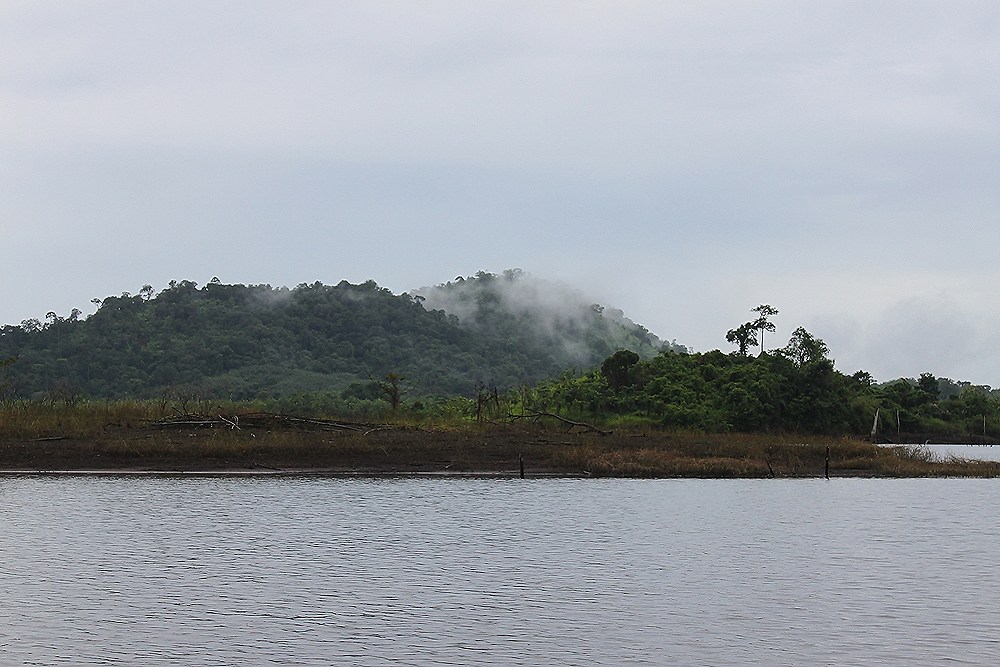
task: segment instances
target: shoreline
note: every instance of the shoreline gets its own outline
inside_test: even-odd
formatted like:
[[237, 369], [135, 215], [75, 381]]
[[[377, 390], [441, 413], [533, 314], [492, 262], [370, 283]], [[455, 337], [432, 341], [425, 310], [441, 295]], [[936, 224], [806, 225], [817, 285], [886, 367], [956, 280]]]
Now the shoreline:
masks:
[[0, 436], [0, 476], [185, 476], [397, 478], [432, 477], [511, 479], [524, 478], [785, 478], [1000, 477], [1000, 462], [928, 459], [916, 447], [882, 447], [860, 439], [782, 434], [721, 434], [658, 432], [583, 433], [547, 428], [514, 428], [503, 424], [455, 428], [388, 426], [360, 433], [291, 429], [240, 429], [202, 428], [160, 431], [141, 428], [104, 430], [90, 434], [64, 435], [44, 432], [27, 437]]
[[[519, 471], [351, 471], [324, 469], [254, 470], [248, 469], [158, 470], [122, 469], [69, 469], [65, 470], [43, 469], [0, 469], [0, 477], [25, 476], [108, 476], [183, 477], [317, 477], [340, 478], [381, 479], [402, 478], [472, 478], [495, 479], [521, 479]], [[592, 476], [583, 473], [543, 472], [529, 473], [522, 479], [586, 479]]]

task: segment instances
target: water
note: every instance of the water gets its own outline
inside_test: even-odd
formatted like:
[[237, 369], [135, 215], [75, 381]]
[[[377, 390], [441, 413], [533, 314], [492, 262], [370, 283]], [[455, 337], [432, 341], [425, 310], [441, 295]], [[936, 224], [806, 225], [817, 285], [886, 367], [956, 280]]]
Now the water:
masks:
[[553, 480], [105, 477], [23, 477], [0, 478], [0, 665], [848, 665], [994, 665], [1000, 657], [1000, 545], [993, 518], [1000, 491], [996, 480]]
[[952, 444], [932, 444], [916, 445], [932, 452], [934, 460], [941, 461], [946, 461], [952, 458], [987, 461], [1000, 461], [1000, 446], [992, 445]]

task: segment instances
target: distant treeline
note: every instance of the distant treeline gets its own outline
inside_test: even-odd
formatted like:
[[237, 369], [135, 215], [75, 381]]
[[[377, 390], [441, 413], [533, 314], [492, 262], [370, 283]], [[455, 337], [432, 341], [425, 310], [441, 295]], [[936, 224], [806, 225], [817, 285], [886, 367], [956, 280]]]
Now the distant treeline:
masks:
[[[472, 395], [478, 385], [518, 386], [533, 383], [571, 368], [588, 369], [622, 346], [647, 357], [657, 353], [660, 343], [646, 330], [624, 319], [606, 316], [601, 307], [586, 303], [566, 304], [558, 317], [545, 316], [536, 308], [513, 308], [501, 298], [511, 284], [533, 281], [516, 270], [501, 276], [486, 273], [428, 290], [428, 297], [463, 304], [463, 318], [423, 305], [427, 297], [393, 293], [371, 281], [360, 284], [304, 284], [291, 288], [212, 282], [202, 287], [191, 281], [173, 282], [158, 294], [147, 284], [136, 295], [125, 293], [96, 301], [97, 311], [85, 319], [77, 309], [64, 318], [51, 311], [44, 320], [29, 320], [0, 329], [0, 398], [75, 400], [82, 398], [153, 398], [169, 393], [241, 399], [287, 396], [311, 392], [330, 392], [368, 400], [379, 396], [376, 383], [392, 373], [409, 397], [449, 394]], [[545, 285], [533, 280], [536, 290]]]
[[777, 432], [872, 435], [883, 441], [961, 440], [967, 442], [992, 442], [1000, 438], [1000, 399], [990, 389], [923, 374], [918, 379], [902, 379], [878, 385], [866, 371], [847, 376], [836, 370], [823, 341], [798, 328], [787, 346], [755, 355], [744, 352], [683, 354], [666, 351], [647, 361], [626, 350], [609, 356], [600, 367], [582, 375], [567, 374], [538, 384], [534, 399], [541, 408], [605, 424], [649, 425], [663, 428], [724, 432]]

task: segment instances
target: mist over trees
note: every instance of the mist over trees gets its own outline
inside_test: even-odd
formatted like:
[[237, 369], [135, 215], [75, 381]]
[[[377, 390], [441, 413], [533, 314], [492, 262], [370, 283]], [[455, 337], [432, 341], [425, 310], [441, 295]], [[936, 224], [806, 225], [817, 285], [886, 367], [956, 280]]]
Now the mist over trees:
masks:
[[494, 335], [498, 333], [509, 339], [519, 338], [540, 352], [544, 350], [555, 351], [574, 366], [591, 367], [619, 349], [633, 350], [644, 357], [650, 357], [664, 347], [682, 351], [687, 349], [675, 343], [665, 343], [644, 327], [627, 318], [621, 310], [605, 307], [588, 300], [579, 292], [563, 284], [539, 279], [519, 269], [509, 269], [499, 274], [480, 272], [469, 278], [460, 277], [441, 285], [410, 291], [412, 295], [430, 309], [439, 309], [457, 317], [462, 324], [480, 335]]
[[[530, 384], [572, 368], [589, 368], [615, 350], [627, 347], [649, 358], [659, 350], [660, 340], [616, 311], [606, 313], [604, 308], [516, 270], [499, 275], [485, 273], [415, 294], [395, 294], [371, 281], [360, 284], [302, 284], [294, 288], [224, 284], [216, 279], [202, 287], [191, 281], [174, 281], [158, 294], [147, 284], [134, 295], [127, 293], [94, 301], [98, 311], [83, 320], [76, 309], [66, 318], [50, 312], [44, 321], [33, 320], [0, 328], [0, 359], [11, 360], [1, 370], [6, 394], [24, 397], [154, 397], [174, 388], [237, 399], [334, 390], [368, 397], [372, 384], [389, 376], [404, 377], [409, 395], [469, 394], [479, 382], [509, 387]], [[558, 303], [558, 312], [547, 310]]]

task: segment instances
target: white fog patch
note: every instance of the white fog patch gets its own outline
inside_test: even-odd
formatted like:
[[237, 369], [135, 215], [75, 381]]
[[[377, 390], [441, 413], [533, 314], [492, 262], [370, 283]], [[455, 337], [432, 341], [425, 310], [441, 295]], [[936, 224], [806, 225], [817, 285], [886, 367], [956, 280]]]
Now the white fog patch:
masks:
[[287, 303], [294, 292], [286, 287], [273, 288], [269, 285], [254, 285], [248, 292], [248, 298], [251, 305], [270, 307], [278, 306]]
[[627, 318], [621, 310], [602, 306], [587, 298], [579, 291], [561, 282], [540, 279], [520, 269], [509, 269], [499, 274], [480, 272], [469, 278], [458, 278], [445, 284], [413, 290], [410, 295], [423, 298], [424, 308], [442, 310], [457, 317], [465, 326], [475, 326], [482, 323], [483, 315], [492, 309], [500, 310], [526, 326], [530, 326], [539, 337], [558, 342], [568, 356], [581, 362], [591, 361], [592, 351], [587, 345], [586, 333], [594, 327], [594, 321], [606, 323], [607, 329], [617, 334], [623, 347], [630, 331], [643, 331], [651, 347], [658, 347], [662, 342], [654, 335]]

